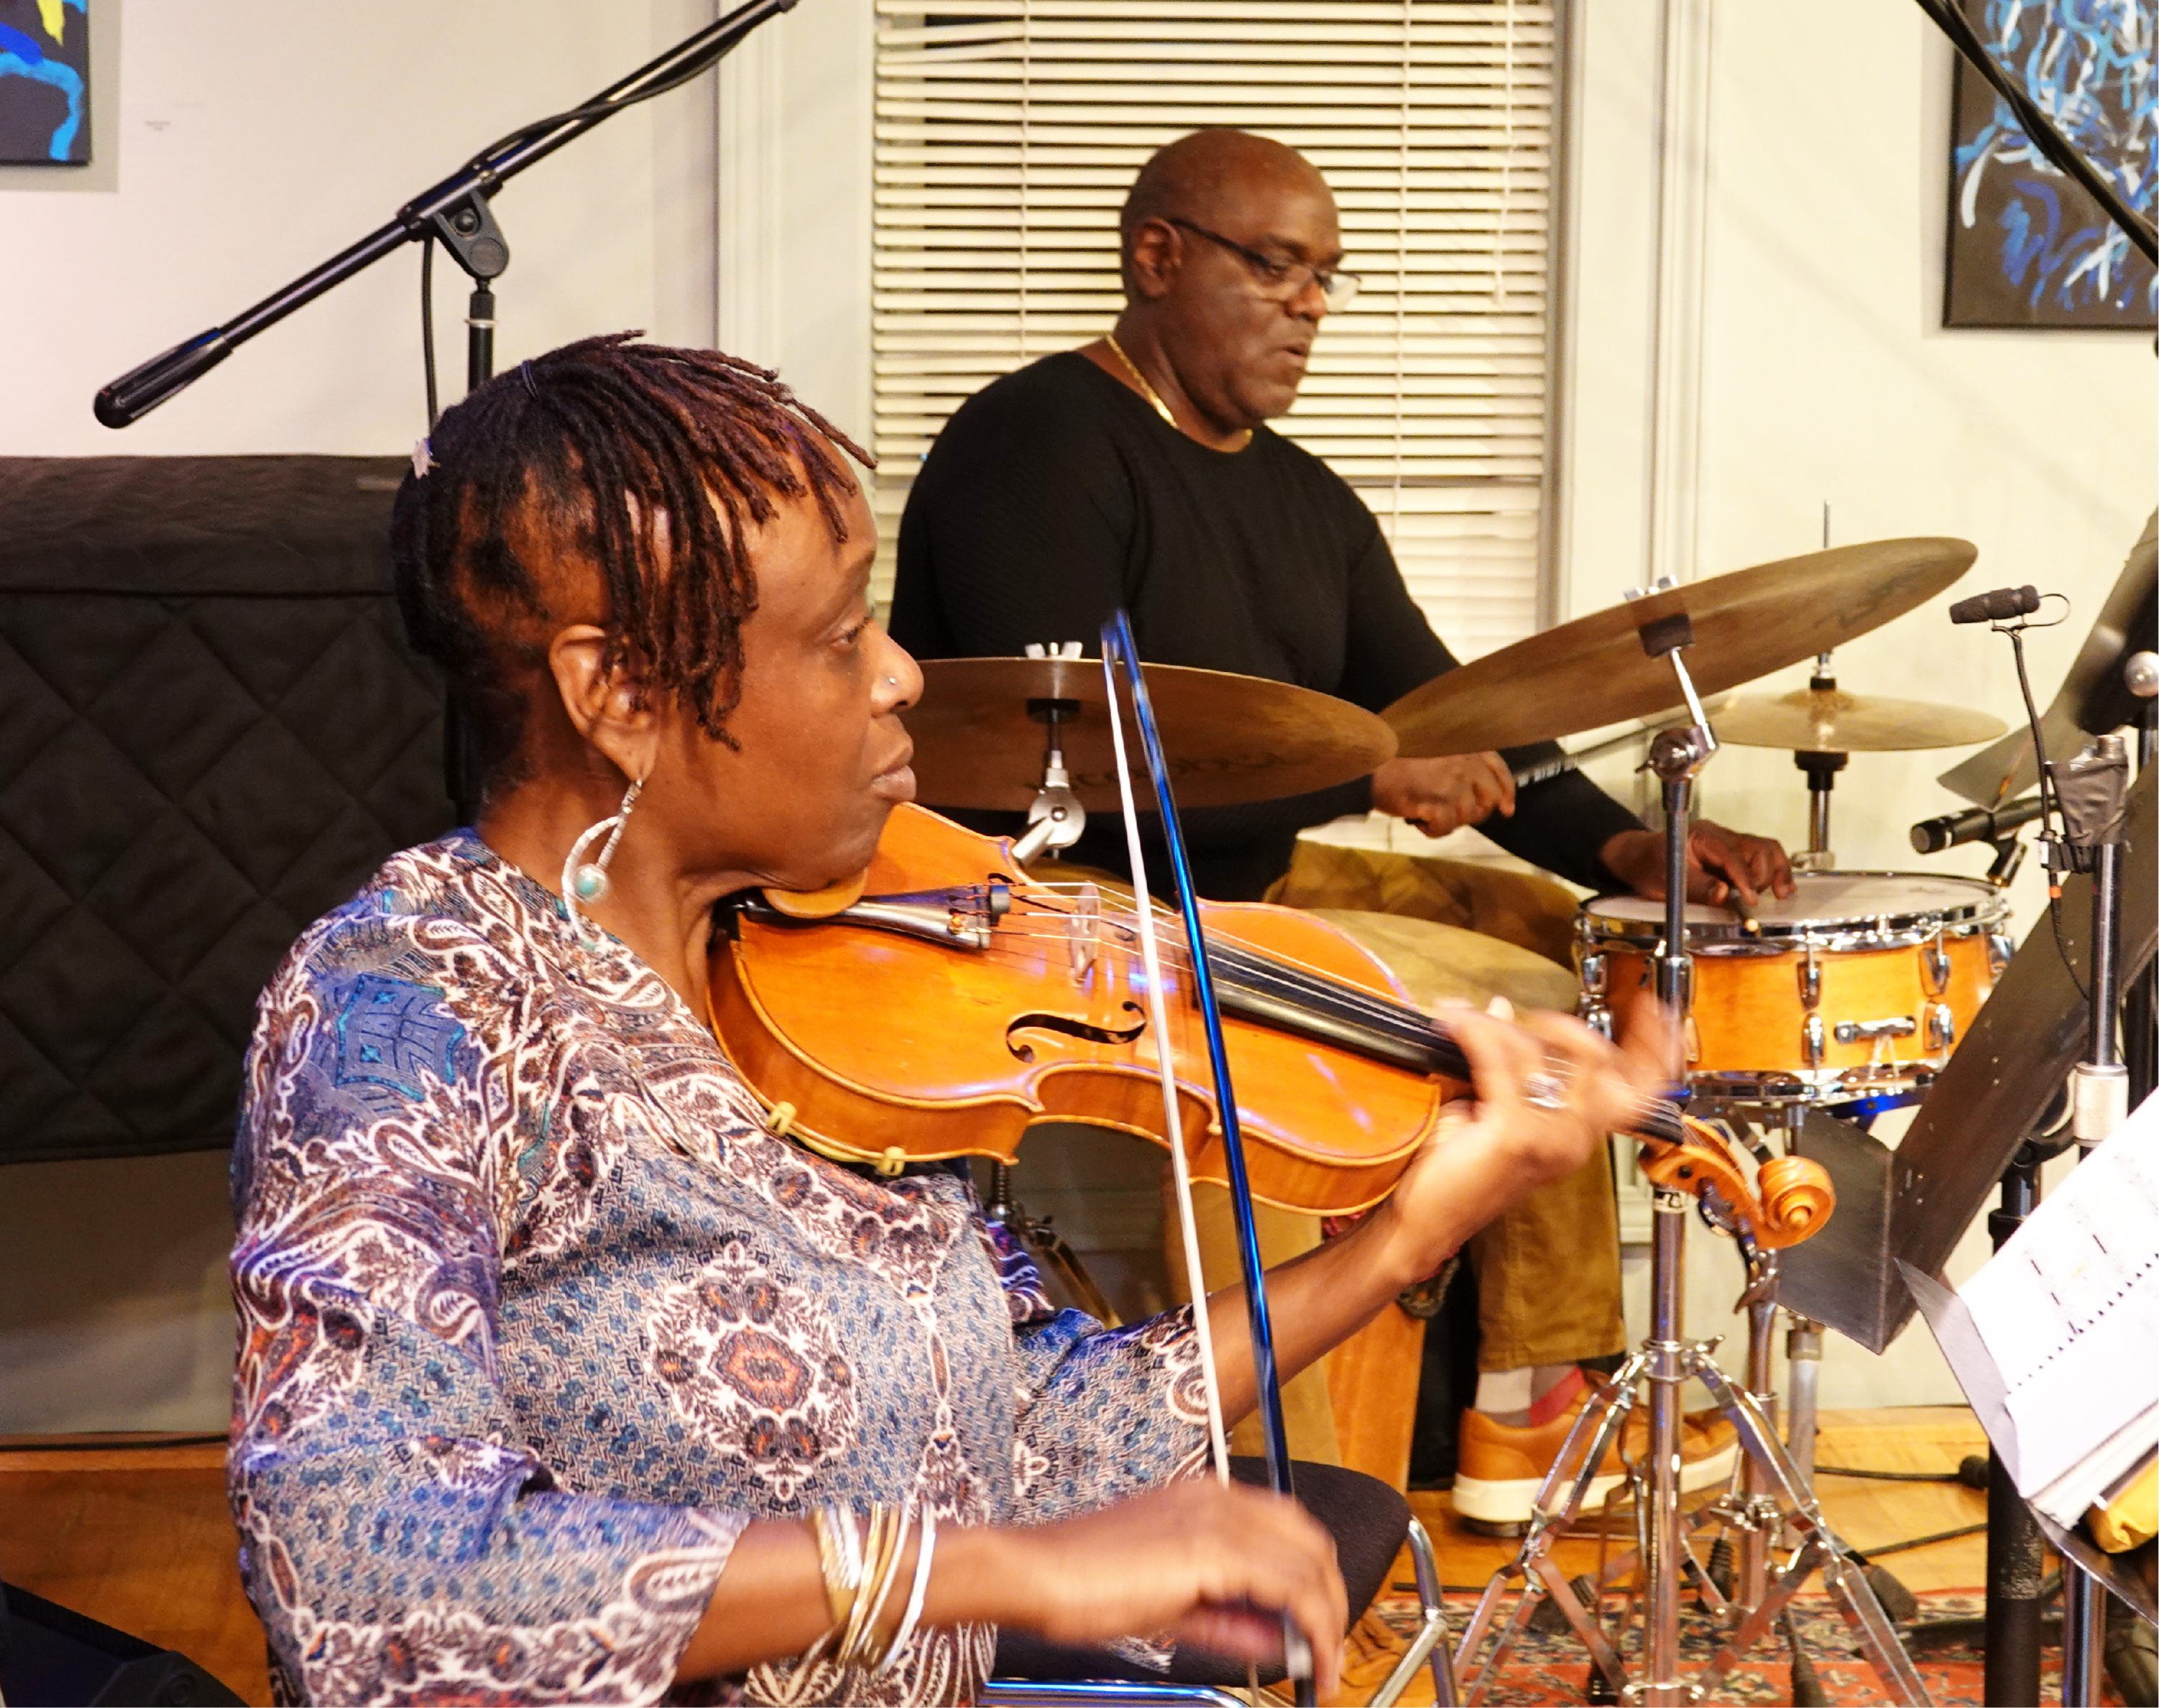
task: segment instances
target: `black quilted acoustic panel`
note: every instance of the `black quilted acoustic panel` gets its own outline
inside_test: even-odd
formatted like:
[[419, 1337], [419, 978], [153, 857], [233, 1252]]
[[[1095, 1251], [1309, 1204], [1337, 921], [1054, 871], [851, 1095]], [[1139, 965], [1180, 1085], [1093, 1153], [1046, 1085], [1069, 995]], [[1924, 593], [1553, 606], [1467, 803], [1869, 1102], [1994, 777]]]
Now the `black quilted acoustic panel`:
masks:
[[440, 691], [431, 670], [406, 649], [391, 587], [386, 524], [402, 458], [0, 458], [0, 1162], [165, 1152], [228, 1146], [256, 995], [302, 927], [350, 895], [390, 851], [441, 833], [452, 817], [442, 783]]

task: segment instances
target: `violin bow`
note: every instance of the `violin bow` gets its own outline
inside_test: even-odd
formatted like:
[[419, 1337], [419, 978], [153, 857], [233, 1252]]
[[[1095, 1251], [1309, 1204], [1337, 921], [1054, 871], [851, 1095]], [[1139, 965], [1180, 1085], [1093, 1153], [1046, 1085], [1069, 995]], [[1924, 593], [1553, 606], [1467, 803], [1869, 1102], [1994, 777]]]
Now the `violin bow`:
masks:
[[[1168, 1134], [1171, 1159], [1207, 1402], [1211, 1446], [1219, 1478], [1228, 1482], [1228, 1457], [1198, 1243], [1160, 962], [1124, 729], [1120, 685], [1130, 696], [1134, 722], [1162, 827], [1178, 907], [1188, 939], [1195, 1002], [1208, 1046], [1242, 1272], [1269, 1483], [1278, 1494], [1294, 1494], [1271, 1327], [1238, 1113], [1203, 922], [1155, 717], [1126, 613], [1120, 608], [1104, 624], [1100, 639], [1109, 715], [1131, 877], [1137, 899], [1136, 914]], [[1287, 1664], [1301, 1705], [1314, 1700], [1312, 1659], [1294, 1628], [1284, 1620]]]

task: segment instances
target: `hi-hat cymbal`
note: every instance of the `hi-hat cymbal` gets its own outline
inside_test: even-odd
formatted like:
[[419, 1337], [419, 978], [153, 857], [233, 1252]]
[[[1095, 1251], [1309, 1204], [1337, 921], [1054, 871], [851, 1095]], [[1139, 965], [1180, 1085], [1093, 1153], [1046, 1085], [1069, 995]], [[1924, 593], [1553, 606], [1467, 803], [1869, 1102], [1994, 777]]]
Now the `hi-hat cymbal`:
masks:
[[1711, 719], [1719, 741], [1741, 746], [1829, 753], [1908, 750], [1970, 745], [1996, 738], [2007, 729], [2005, 721], [1991, 714], [1944, 705], [1878, 696], [1851, 694], [1836, 689], [1803, 688], [1781, 696], [1747, 696], [1736, 697]]
[[[902, 718], [916, 743], [917, 794], [923, 804], [940, 807], [1024, 810], [1042, 786], [1046, 725], [1030, 715], [1029, 701], [1064, 701], [1077, 707], [1058, 726], [1072, 789], [1088, 810], [1116, 810], [1120, 803], [1100, 660], [996, 657], [923, 661], [924, 696]], [[1293, 685], [1195, 668], [1151, 665], [1143, 667], [1178, 806], [1231, 805], [1307, 793], [1368, 775], [1395, 753], [1395, 735], [1380, 717], [1348, 702]], [[1142, 758], [1127, 740], [1141, 800], [1149, 800]]]
[[1666, 589], [1542, 632], [1425, 684], [1385, 709], [1406, 756], [1445, 755], [1516, 746], [1661, 712], [1682, 701], [1671, 664], [1643, 651], [1639, 632], [1657, 621], [1684, 613], [1691, 619], [1694, 637], [1683, 658], [1700, 693], [1722, 692], [1836, 646], [1911, 609], [1954, 582], [1975, 559], [1976, 547], [1954, 538], [1914, 538], [1837, 547]]

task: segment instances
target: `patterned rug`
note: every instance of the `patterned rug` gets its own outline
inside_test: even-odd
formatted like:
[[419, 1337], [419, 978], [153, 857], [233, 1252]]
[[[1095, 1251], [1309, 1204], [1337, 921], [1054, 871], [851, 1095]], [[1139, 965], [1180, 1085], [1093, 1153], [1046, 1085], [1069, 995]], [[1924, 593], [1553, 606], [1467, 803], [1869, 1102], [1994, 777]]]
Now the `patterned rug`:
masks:
[[[1571, 1635], [1550, 1635], [1531, 1630], [1518, 1638], [1481, 1700], [1499, 1708], [1585, 1702], [1590, 1671], [1585, 1653]], [[1826, 1597], [1807, 1594], [1793, 1603], [1800, 1641], [1813, 1663], [1826, 1700], [1843, 1708], [1898, 1701], [1859, 1653], [1849, 1628]], [[1976, 1641], [1952, 1644], [1927, 1639], [1910, 1625], [1898, 1628], [1932, 1702], [1947, 1707], [1983, 1703], [1983, 1654]], [[1732, 1669], [1709, 1701], [1715, 1704], [1790, 1704], [1793, 1700], [1789, 1650], [1778, 1640], [1766, 1640]], [[1683, 1668], [1689, 1674], [1699, 1669], [1721, 1645], [1722, 1638], [1707, 1617], [1690, 1605], [1682, 1624]], [[1923, 1593], [1917, 1623], [1981, 1616], [1985, 1601], [1976, 1593]], [[1404, 1642], [1418, 1624], [1415, 1601], [1390, 1595], [1376, 1604], [1372, 1611]], [[1377, 1652], [1358, 1657], [1354, 1641], [1350, 1684], [1369, 1685], [1387, 1670]], [[1473, 1597], [1448, 1595], [1449, 1627], [1457, 1636], [1473, 1605]], [[2049, 1648], [2043, 1692], [2046, 1700], [2058, 1700], [2059, 1650]], [[1638, 1659], [1631, 1639], [1621, 1654], [1632, 1668]], [[1616, 1617], [1621, 1602], [1607, 1601], [1608, 1618]], [[1429, 1695], [1413, 1691], [1406, 1700], [1429, 1701]], [[2120, 1702], [2109, 1685], [2102, 1700]]]

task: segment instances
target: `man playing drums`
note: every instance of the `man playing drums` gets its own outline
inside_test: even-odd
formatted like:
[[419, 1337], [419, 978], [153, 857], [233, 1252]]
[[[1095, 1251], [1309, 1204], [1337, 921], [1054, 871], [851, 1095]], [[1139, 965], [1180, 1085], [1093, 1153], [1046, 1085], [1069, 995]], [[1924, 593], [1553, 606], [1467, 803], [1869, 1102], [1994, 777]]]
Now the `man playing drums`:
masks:
[[[1375, 519], [1344, 481], [1266, 424], [1293, 404], [1322, 319], [1350, 297], [1334, 200], [1319, 173], [1291, 148], [1241, 132], [1207, 130], [1165, 147], [1141, 171], [1121, 213], [1121, 265], [1127, 303], [1111, 335], [1009, 375], [961, 406], [924, 463], [902, 524], [892, 632], [926, 658], [1019, 654], [1029, 644], [1091, 639], [1113, 608], [1129, 608], [1144, 658], [1291, 681], [1378, 710], [1457, 663], [1409, 596]], [[1663, 840], [1585, 778], [1569, 772], [1516, 791], [1511, 770], [1558, 753], [1546, 743], [1509, 753], [1390, 761], [1367, 781], [1285, 800], [1189, 815], [1196, 883], [1210, 898], [1391, 911], [1476, 925], [1449, 900], [1463, 868], [1391, 856], [1355, 860], [1296, 841], [1300, 828], [1376, 808], [1437, 836], [1475, 824], [1509, 851], [1592, 888], [1662, 893]], [[1577, 1365], [1622, 1350], [1616, 1214], [1602, 1158], [1530, 1198], [1476, 1241], [1483, 1338], [1477, 1409], [1465, 1424], [1457, 1504], [1489, 1509], [1494, 1523], [1518, 1522], [1585, 1391]], [[1789, 865], [1777, 843], [1699, 821], [1689, 841], [1698, 899], [1790, 893]], [[1517, 915], [1516, 941], [1564, 960], [1571, 902], [1556, 887], [1506, 875], [1497, 910]], [[1121, 870], [1121, 828], [1098, 817], [1069, 857]]]

